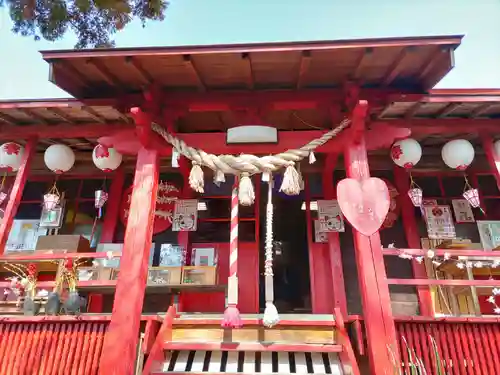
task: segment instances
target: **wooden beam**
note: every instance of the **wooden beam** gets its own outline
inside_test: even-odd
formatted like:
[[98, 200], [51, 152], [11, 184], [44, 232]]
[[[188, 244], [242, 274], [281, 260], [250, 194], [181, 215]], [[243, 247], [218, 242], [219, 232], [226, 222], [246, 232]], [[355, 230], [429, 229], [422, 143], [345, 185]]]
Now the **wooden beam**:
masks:
[[0, 113], [0, 122], [2, 122], [8, 125], [15, 126], [17, 120], [11, 116], [8, 115], [3, 113]]
[[89, 124], [78, 124], [78, 126], [70, 125], [38, 125], [16, 126], [0, 126], [0, 140], [7, 140], [26, 139], [35, 136], [37, 136], [42, 139], [83, 138], [96, 138], [129, 129], [133, 129], [133, 126], [121, 123], [113, 123], [107, 124], [91, 123]]
[[492, 106], [492, 103], [487, 103], [480, 105], [475, 109], [472, 112], [469, 117], [469, 118], [473, 119], [479, 117], [484, 113], [488, 111]]
[[48, 111], [53, 113], [64, 121], [70, 124], [74, 124], [75, 122], [75, 121], [62, 111], [58, 108], [47, 108]]
[[365, 64], [369, 59], [371, 55], [373, 52], [373, 48], [369, 47], [367, 48], [366, 48], [361, 52], [359, 57], [355, 65], [354, 71], [351, 77], [355, 80], [359, 79], [360, 76]]
[[[342, 316], [348, 316], [347, 303], [347, 299], [345, 289], [345, 282], [343, 272], [341, 246], [338, 232], [328, 232], [328, 250], [332, 280], [333, 302], [333, 307], [340, 309]], [[326, 158], [323, 174], [323, 193], [325, 199], [336, 199], [336, 190], [334, 185], [333, 174], [337, 160], [339, 154], [328, 154]]]
[[24, 113], [34, 119], [36, 121], [32, 121], [35, 123], [37, 122], [40, 124], [44, 125], [48, 125], [49, 123], [49, 121], [41, 116], [34, 112], [33, 109], [23, 108], [19, 108], [18, 110]]
[[389, 67], [386, 72], [382, 80], [382, 86], [388, 86], [392, 83], [399, 73], [399, 68], [402, 62], [407, 56], [408, 54], [411, 50], [410, 48], [403, 48], [396, 58]]
[[90, 58], [86, 60], [86, 63], [93, 66], [98, 73], [104, 78], [106, 82], [112, 86], [114, 86], [121, 89], [123, 87], [123, 83], [104, 65], [103, 61], [99, 60], [95, 58]]
[[404, 115], [404, 119], [408, 120], [412, 119], [415, 115], [421, 109], [423, 105], [421, 102], [418, 102], [416, 103], [410, 107]]
[[251, 57], [250, 53], [244, 53], [241, 55], [242, 57], [243, 62], [244, 60], [245, 77], [247, 81], [247, 86], [249, 90], [253, 90], [254, 88], [254, 82], [255, 82], [253, 70]]
[[125, 59], [126, 63], [127, 63], [139, 74], [141, 78], [149, 84], [153, 84], [154, 81], [150, 74], [143, 67], [141, 63], [137, 59], [132, 56], [127, 56]]
[[16, 177], [10, 192], [2, 220], [0, 224], [0, 255], [4, 255], [5, 248], [12, 226], [15, 217], [19, 206], [26, 182], [27, 181], [31, 165], [36, 150], [37, 138], [31, 138], [27, 143], [25, 147], [21, 165], [17, 172]]
[[[378, 232], [368, 238], [353, 228], [357, 268], [364, 315], [371, 317], [365, 323], [371, 374], [382, 375], [391, 373], [393, 369], [389, 353], [388, 347], [397, 353], [398, 350], [394, 322], [392, 315], [389, 290], [386, 278], [385, 266], [381, 248], [380, 237]], [[352, 178], [358, 180], [370, 177], [365, 144], [366, 136], [362, 135], [360, 139], [349, 144], [344, 155], [344, 159], [348, 178]], [[353, 124], [356, 129], [363, 129], [368, 106], [366, 102], [360, 101], [353, 111]]]
[[201, 77], [194, 63], [193, 63], [191, 55], [184, 55], [183, 58], [184, 64], [192, 78], [194, 79], [199, 90], [199, 91], [203, 92], [207, 91], [206, 86]]
[[[398, 199], [401, 205], [403, 225], [408, 246], [412, 248], [417, 248], [421, 247], [420, 237], [416, 219], [415, 216], [415, 208], [408, 195], [410, 187], [409, 175], [403, 168], [396, 166], [394, 168], [394, 180], [395, 186], [399, 193]], [[421, 315], [426, 316], [433, 316], [433, 304], [430, 289], [425, 287], [419, 287], [417, 289], [420, 311]], [[426, 278], [427, 276], [424, 264], [419, 264], [414, 258], [412, 261], [413, 276], [416, 278]]]
[[436, 117], [439, 118], [444, 118], [446, 117], [460, 107], [462, 103], [451, 103], [447, 105], [436, 114]]
[[297, 89], [302, 89], [304, 85], [304, 81], [306, 76], [308, 73], [310, 68], [311, 58], [311, 52], [309, 51], [305, 51], [301, 54], [297, 80]]
[[159, 178], [159, 160], [157, 152], [143, 148], [139, 153], [137, 161], [129, 218], [125, 234], [123, 253], [120, 263], [121, 270], [117, 282], [112, 316], [109, 328], [105, 336], [99, 368], [99, 375], [133, 375], [135, 371], [136, 354], [139, 337], [140, 320], [147, 281], [149, 254], [152, 242], [154, 215]]

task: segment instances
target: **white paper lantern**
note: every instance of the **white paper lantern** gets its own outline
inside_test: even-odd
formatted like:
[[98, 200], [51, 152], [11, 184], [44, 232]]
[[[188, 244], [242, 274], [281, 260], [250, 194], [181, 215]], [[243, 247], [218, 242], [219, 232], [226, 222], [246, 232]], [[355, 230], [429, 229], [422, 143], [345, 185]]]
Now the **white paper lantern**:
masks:
[[497, 157], [500, 157], [500, 139], [496, 141], [493, 146], [494, 146], [494, 152]]
[[411, 138], [406, 138], [408, 139], [399, 140], [395, 142], [391, 148], [391, 157], [395, 164], [401, 167], [406, 168], [411, 168], [415, 166], [420, 160], [422, 155], [422, 149], [419, 143], [415, 140]]
[[60, 144], [55, 144], [57, 145], [52, 145], [47, 148], [44, 155], [44, 160], [46, 167], [55, 173], [60, 174], [69, 171], [73, 166], [75, 162], [75, 155], [73, 151], [70, 147]]
[[441, 154], [444, 162], [447, 166], [453, 169], [460, 170], [465, 170], [472, 162], [474, 158], [475, 154], [474, 149], [472, 145], [469, 141], [462, 139], [457, 139], [448, 142], [443, 146]]
[[18, 170], [22, 163], [22, 159], [24, 152], [24, 147], [16, 143], [12, 142], [8, 142], [0, 145], [0, 169], [10, 172], [14, 172]]
[[96, 167], [106, 172], [112, 171], [118, 168], [122, 161], [122, 155], [113, 148], [101, 145], [97, 145], [94, 149], [92, 155], [93, 161]]

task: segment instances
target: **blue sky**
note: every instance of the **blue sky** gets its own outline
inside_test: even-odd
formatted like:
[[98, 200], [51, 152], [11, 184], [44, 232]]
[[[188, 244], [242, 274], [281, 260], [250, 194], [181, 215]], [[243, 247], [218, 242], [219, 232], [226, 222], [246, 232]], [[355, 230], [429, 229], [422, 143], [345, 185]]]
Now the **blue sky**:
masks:
[[[436, 87], [445, 88], [500, 88], [500, 0], [308, 0], [172, 0], [165, 22], [159, 23], [150, 23], [144, 30], [139, 23], [133, 23], [116, 36], [117, 46], [123, 47], [254, 42], [312, 40], [451, 34], [466, 34], [463, 42], [456, 52], [456, 68]], [[75, 41], [72, 35], [56, 43], [38, 42], [10, 33], [11, 24], [7, 12], [3, 9], [0, 13], [0, 99], [17, 99], [67, 97], [66, 93], [48, 82], [48, 66], [41, 58], [38, 50], [72, 48]]]

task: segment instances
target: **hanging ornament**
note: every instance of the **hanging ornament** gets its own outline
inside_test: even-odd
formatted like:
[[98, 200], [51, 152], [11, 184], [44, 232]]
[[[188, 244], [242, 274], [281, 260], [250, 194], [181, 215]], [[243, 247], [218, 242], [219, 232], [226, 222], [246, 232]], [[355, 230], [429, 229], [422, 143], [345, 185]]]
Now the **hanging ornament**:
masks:
[[55, 209], [59, 203], [60, 201], [60, 194], [56, 186], [56, 182], [54, 184], [48, 192], [44, 195], [43, 200], [43, 205], [45, 210], [49, 212]]
[[484, 212], [480, 206], [480, 201], [478, 189], [473, 188], [470, 184], [466, 176], [464, 176], [465, 182], [463, 196], [467, 201], [473, 208], [479, 208], [484, 215]]
[[102, 217], [102, 209], [104, 205], [108, 199], [108, 193], [107, 193], [103, 190], [96, 190], [95, 193], [95, 208], [99, 209], [98, 210], [98, 214], [97, 217], [100, 218]]
[[75, 162], [75, 155], [71, 148], [65, 145], [59, 144], [55, 144], [57, 145], [52, 145], [47, 148], [44, 155], [44, 161], [48, 169], [57, 174], [61, 174], [66, 172], [70, 170], [73, 166]]
[[105, 172], [109, 172], [117, 169], [120, 165], [122, 161], [122, 155], [112, 147], [107, 147], [100, 144], [95, 147], [93, 151], [92, 156], [93, 161], [97, 168]]
[[410, 188], [408, 192], [408, 196], [409, 196], [412, 202], [415, 207], [421, 207], [422, 205], [423, 196], [423, 192], [421, 188], [415, 183], [410, 173]]
[[458, 139], [447, 142], [443, 147], [441, 153], [444, 163], [449, 167], [461, 171], [465, 170], [472, 162], [474, 158], [475, 154], [474, 149], [472, 145], [469, 141], [462, 139]]
[[18, 170], [22, 163], [22, 159], [24, 152], [24, 147], [16, 143], [12, 142], [8, 142], [0, 145], [0, 168], [8, 172], [14, 172]]
[[419, 143], [415, 140], [411, 138], [401, 140], [397, 141], [392, 145], [390, 153], [391, 153], [391, 157], [394, 163], [399, 166], [408, 169], [413, 167], [420, 161], [422, 154], [422, 149]]

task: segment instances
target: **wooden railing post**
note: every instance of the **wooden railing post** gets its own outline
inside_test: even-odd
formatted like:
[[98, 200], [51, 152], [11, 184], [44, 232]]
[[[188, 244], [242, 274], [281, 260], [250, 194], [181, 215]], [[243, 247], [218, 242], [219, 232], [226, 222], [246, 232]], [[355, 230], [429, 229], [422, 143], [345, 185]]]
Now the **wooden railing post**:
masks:
[[159, 159], [157, 151], [141, 148], [138, 154], [129, 216], [126, 229], [123, 252], [120, 263], [120, 271], [117, 283], [113, 308], [110, 325], [105, 337], [99, 369], [99, 375], [133, 375], [135, 368], [136, 351], [139, 339], [140, 320], [147, 281], [149, 256], [152, 241], [155, 207], [157, 195], [159, 175]]
[[[407, 193], [410, 188], [409, 178], [405, 170], [399, 167], [394, 167], [394, 181], [399, 194], [398, 198], [401, 204], [402, 210], [402, 219], [408, 247], [411, 248], [421, 248], [420, 238], [415, 215], [415, 209]], [[417, 290], [420, 313], [423, 316], [433, 316], [433, 304], [430, 289], [426, 287], [418, 287]], [[425, 264], [419, 264], [414, 258], [412, 261], [413, 277], [419, 279], [428, 277], [425, 268]]]
[[10, 193], [3, 217], [0, 224], [0, 255], [4, 254], [7, 242], [12, 226], [15, 217], [23, 194], [24, 189], [30, 170], [31, 162], [36, 152], [37, 138], [30, 138], [27, 143], [24, 150], [23, 159], [20, 167], [18, 171]]

